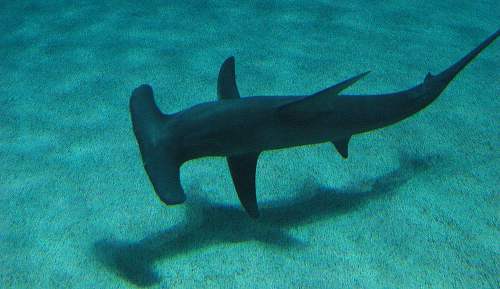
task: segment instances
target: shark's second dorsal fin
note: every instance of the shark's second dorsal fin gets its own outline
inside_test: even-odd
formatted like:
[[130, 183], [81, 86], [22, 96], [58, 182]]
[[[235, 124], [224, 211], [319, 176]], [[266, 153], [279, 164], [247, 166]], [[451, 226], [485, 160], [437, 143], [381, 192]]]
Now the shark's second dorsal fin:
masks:
[[284, 119], [291, 119], [295, 120], [304, 119], [308, 119], [321, 112], [326, 112], [333, 109], [332, 104], [333, 103], [329, 98], [335, 97], [337, 95], [342, 91], [355, 83], [366, 75], [371, 71], [368, 71], [348, 79], [318, 92], [314, 94], [284, 105], [278, 108], [277, 114]]
[[433, 76], [429, 71], [425, 77], [424, 82], [427, 82], [433, 79], [434, 78], [434, 74]]
[[227, 160], [234, 185], [239, 199], [246, 212], [252, 217], [256, 219], [259, 215], [256, 197], [256, 188], [255, 181], [257, 161], [260, 153], [248, 153], [248, 154], [233, 156], [228, 156]]
[[218, 97], [220, 100], [227, 99], [235, 99], [240, 97], [236, 83], [235, 70], [235, 60], [233, 56], [227, 58], [221, 66], [218, 77], [217, 90]]

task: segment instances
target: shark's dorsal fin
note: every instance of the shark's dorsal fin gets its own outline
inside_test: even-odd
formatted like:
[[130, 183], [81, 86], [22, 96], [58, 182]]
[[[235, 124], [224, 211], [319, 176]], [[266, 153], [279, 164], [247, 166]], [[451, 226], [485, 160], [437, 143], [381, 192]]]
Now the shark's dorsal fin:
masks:
[[341, 156], [345, 159], [348, 157], [348, 144], [350, 140], [351, 136], [348, 137], [344, 139], [332, 141], [332, 142], [337, 150]]
[[241, 155], [227, 157], [227, 161], [229, 166], [233, 182], [240, 201], [245, 210], [251, 217], [255, 218], [259, 217], [259, 215], [256, 197], [256, 188], [255, 181], [257, 160], [260, 153], [250, 153]]
[[284, 119], [292, 119], [297, 120], [304, 119], [308, 119], [321, 112], [326, 112], [332, 109], [332, 101], [328, 99], [334, 97], [347, 88], [368, 74], [371, 71], [368, 71], [348, 79], [318, 92], [314, 94], [284, 105], [278, 108], [277, 114]]
[[313, 97], [326, 97], [333, 96], [338, 94], [342, 91], [351, 86], [365, 76], [371, 72], [370, 71], [365, 72], [353, 77], [336, 84], [331, 86], [316, 93], [311, 96]]
[[235, 70], [235, 60], [233, 56], [227, 58], [221, 66], [218, 77], [217, 90], [218, 97], [220, 100], [227, 99], [231, 99], [240, 98], [240, 97], [236, 83]]

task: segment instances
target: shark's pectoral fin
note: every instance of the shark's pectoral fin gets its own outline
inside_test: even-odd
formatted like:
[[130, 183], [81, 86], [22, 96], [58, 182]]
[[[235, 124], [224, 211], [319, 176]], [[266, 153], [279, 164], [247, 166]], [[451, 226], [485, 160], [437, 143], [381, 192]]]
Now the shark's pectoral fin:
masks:
[[344, 139], [332, 141], [332, 142], [339, 153], [344, 159], [348, 158], [348, 144], [350, 140], [350, 136]]
[[256, 197], [256, 188], [255, 181], [257, 160], [260, 153], [249, 153], [247, 154], [227, 157], [227, 161], [231, 172], [232, 179], [240, 201], [245, 210], [251, 217], [255, 218], [259, 217], [259, 215]]
[[221, 66], [219, 73], [217, 87], [217, 92], [219, 99], [229, 99], [240, 98], [240, 97], [236, 83], [235, 70], [235, 60], [233, 56], [227, 58]]
[[312, 95], [304, 97], [296, 101], [284, 105], [278, 108], [277, 111], [278, 116], [283, 120], [288, 121], [293, 121], [297, 122], [306, 121], [317, 116], [321, 113], [326, 113], [334, 109], [333, 105], [336, 103], [330, 99], [336, 96], [342, 91], [355, 83], [368, 74], [370, 72], [367, 71], [320, 91]]

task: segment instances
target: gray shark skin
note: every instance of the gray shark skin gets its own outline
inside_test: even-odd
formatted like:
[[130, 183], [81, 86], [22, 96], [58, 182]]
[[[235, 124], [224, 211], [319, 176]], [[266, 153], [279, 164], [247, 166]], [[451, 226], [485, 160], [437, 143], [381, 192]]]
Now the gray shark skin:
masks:
[[374, 95], [343, 95], [339, 93], [365, 76], [366, 72], [313, 94], [304, 96], [256, 96], [240, 98], [236, 83], [234, 57], [230, 57], [222, 64], [219, 74], [217, 91], [219, 100], [199, 104], [173, 114], [163, 114], [156, 105], [151, 86], [144, 84], [134, 90], [130, 99], [130, 111], [133, 128], [140, 150], [144, 167], [158, 197], [167, 205], [183, 203], [186, 198], [180, 180], [180, 168], [183, 163], [193, 159], [210, 156], [221, 156], [226, 157], [234, 185], [242, 206], [251, 217], [256, 219], [259, 215], [256, 197], [255, 179], [258, 156], [262, 151], [279, 149], [304, 145], [332, 142], [342, 157], [348, 158], [348, 144], [352, 135], [378, 129], [398, 122], [420, 111], [434, 101], [443, 91], [458, 73], [499, 36], [499, 29], [468, 54], [444, 71], [436, 75], [428, 73], [423, 82], [410, 89], [394, 93]]

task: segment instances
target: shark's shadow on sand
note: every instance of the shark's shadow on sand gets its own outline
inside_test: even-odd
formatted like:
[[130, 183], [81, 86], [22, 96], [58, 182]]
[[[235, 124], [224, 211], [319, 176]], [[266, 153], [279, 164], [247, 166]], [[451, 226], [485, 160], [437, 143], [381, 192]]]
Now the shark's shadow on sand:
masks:
[[105, 267], [126, 280], [138, 286], [149, 286], [159, 282], [161, 278], [154, 270], [153, 266], [156, 261], [170, 258], [219, 243], [241, 242], [254, 240], [279, 249], [306, 246], [303, 242], [288, 234], [286, 229], [291, 227], [304, 225], [324, 219], [330, 219], [354, 211], [368, 201], [378, 198], [389, 198], [400, 187], [414, 176], [424, 173], [434, 164], [442, 162], [442, 156], [434, 155], [421, 158], [410, 157], [403, 154], [400, 158], [400, 164], [398, 168], [383, 175], [368, 181], [366, 190], [354, 189], [337, 190], [314, 184], [305, 184], [304, 188], [298, 197], [289, 201], [264, 205], [262, 211], [262, 217], [257, 220], [252, 219], [241, 209], [223, 205], [213, 205], [199, 198], [187, 203], [185, 223], [151, 235], [137, 242], [130, 242], [106, 239], [97, 241], [94, 245], [94, 253]]

